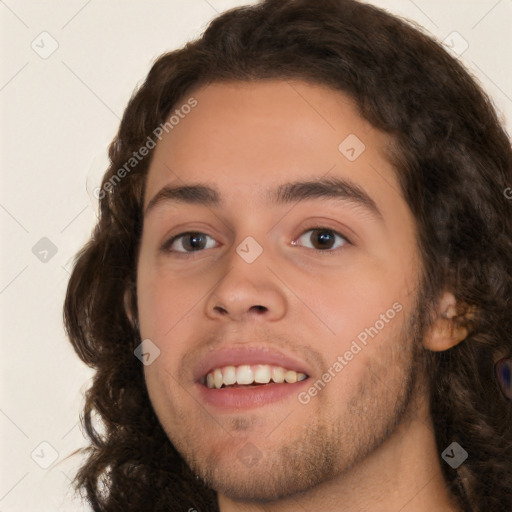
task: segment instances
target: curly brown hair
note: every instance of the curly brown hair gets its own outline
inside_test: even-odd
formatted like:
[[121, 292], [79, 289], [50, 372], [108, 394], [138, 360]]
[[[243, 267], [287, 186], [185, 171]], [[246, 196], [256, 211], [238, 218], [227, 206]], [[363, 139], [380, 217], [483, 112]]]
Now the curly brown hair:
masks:
[[[103, 179], [99, 219], [89, 242], [78, 253], [65, 298], [64, 318], [68, 336], [81, 359], [96, 371], [83, 410], [83, 424], [90, 441], [86, 460], [76, 476], [76, 488], [82, 490], [95, 511], [153, 511], [218, 510], [216, 494], [195, 477], [164, 432], [149, 400], [141, 365], [133, 350], [141, 342], [137, 319], [136, 271], [142, 228], [142, 198], [152, 152], [113, 186], [105, 186], [166, 119], [172, 110], [198, 87], [225, 80], [299, 79], [328, 86], [351, 95], [362, 117], [394, 138], [393, 159], [403, 194], [416, 219], [426, 279], [424, 291], [431, 303], [445, 287], [473, 311], [470, 334], [463, 342], [445, 352], [427, 352], [430, 384], [430, 402], [439, 453], [455, 440], [469, 452], [469, 458], [456, 470], [442, 463], [444, 477], [462, 509], [468, 512], [494, 512], [512, 509], [512, 407], [501, 393], [494, 374], [494, 363], [512, 352], [512, 203], [503, 193], [512, 183], [512, 149], [490, 100], [465, 69], [438, 44], [415, 27], [375, 7], [352, 0], [267, 0], [257, 5], [232, 9], [217, 17], [198, 40], [158, 58], [144, 82], [130, 100], [109, 151], [111, 163]], [[423, 325], [430, 323], [430, 308], [424, 308]], [[135, 317], [130, 320], [126, 312], [126, 297]]]

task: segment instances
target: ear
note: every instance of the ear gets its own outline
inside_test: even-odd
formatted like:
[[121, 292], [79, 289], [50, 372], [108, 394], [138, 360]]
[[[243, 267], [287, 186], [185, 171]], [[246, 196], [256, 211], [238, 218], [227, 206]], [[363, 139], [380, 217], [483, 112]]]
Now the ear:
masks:
[[451, 292], [445, 291], [441, 296], [436, 306], [435, 317], [433, 321], [425, 333], [423, 339], [423, 345], [428, 349], [432, 351], [443, 351], [451, 348], [465, 339], [469, 334], [467, 325], [468, 321], [472, 319], [472, 311], [465, 305], [458, 304], [454, 296]]

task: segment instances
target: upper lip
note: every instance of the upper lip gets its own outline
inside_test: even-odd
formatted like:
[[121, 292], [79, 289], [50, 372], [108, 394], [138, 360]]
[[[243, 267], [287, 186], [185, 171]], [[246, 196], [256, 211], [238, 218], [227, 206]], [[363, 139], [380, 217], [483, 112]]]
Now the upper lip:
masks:
[[291, 356], [286, 355], [272, 348], [268, 348], [260, 346], [232, 346], [222, 348], [204, 355], [196, 367], [194, 373], [194, 381], [200, 381], [210, 372], [216, 368], [220, 368], [226, 366], [232, 366], [264, 364], [271, 365], [280, 366], [286, 369], [310, 375], [310, 371], [305, 363]]

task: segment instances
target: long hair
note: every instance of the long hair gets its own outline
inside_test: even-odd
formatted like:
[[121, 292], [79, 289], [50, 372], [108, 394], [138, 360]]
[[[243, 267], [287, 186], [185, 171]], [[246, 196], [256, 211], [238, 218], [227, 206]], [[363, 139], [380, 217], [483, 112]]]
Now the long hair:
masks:
[[[439, 455], [454, 440], [470, 454], [456, 470], [441, 460], [445, 480], [464, 512], [491, 512], [512, 509], [512, 407], [502, 394], [494, 377], [494, 362], [512, 353], [512, 203], [504, 193], [512, 184], [512, 154], [510, 142], [489, 99], [464, 68], [437, 43], [410, 24], [375, 7], [352, 0], [267, 0], [258, 5], [232, 9], [215, 18], [199, 39], [158, 58], [126, 108], [118, 132], [109, 149], [110, 165], [101, 184], [99, 219], [90, 240], [78, 253], [68, 286], [63, 315], [68, 336], [80, 358], [96, 372], [87, 393], [82, 422], [91, 444], [84, 450], [87, 456], [76, 477], [76, 485], [86, 496], [95, 511], [132, 511], [217, 510], [216, 493], [198, 481], [167, 437], [152, 408], [144, 382], [143, 367], [133, 351], [141, 341], [137, 321], [136, 267], [142, 228], [142, 198], [152, 151], [135, 165], [126, 167], [134, 152], [155, 138], [155, 129], [164, 126], [173, 110], [186, 103], [197, 88], [216, 82], [232, 80], [297, 79], [328, 86], [351, 96], [363, 118], [393, 138], [390, 154], [404, 196], [416, 220], [419, 246], [423, 256], [425, 294], [433, 301], [445, 287], [472, 311], [469, 337], [446, 352], [428, 352], [430, 400]], [[125, 293], [135, 317], [130, 320], [125, 312]], [[424, 325], [430, 322], [430, 308], [425, 309]]]

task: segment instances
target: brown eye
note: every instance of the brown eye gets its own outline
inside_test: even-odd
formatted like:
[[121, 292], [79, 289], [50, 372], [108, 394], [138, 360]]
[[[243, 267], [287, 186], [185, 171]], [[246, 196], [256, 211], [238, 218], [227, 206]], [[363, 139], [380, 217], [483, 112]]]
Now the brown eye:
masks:
[[336, 249], [343, 246], [348, 243], [348, 240], [339, 233], [331, 229], [319, 227], [320, 228], [313, 228], [306, 231], [298, 238], [298, 241], [303, 241], [299, 244], [317, 250], [329, 250]]
[[215, 245], [215, 240], [210, 236], [200, 232], [187, 232], [175, 236], [165, 244], [165, 249], [172, 252], [172, 251], [185, 253], [190, 252], [196, 252], [205, 249], [213, 248]]

